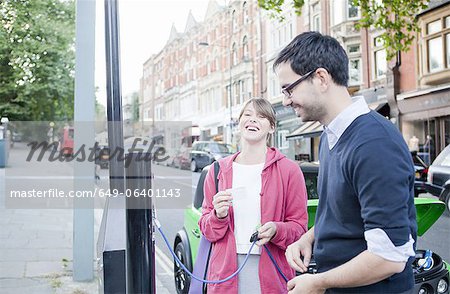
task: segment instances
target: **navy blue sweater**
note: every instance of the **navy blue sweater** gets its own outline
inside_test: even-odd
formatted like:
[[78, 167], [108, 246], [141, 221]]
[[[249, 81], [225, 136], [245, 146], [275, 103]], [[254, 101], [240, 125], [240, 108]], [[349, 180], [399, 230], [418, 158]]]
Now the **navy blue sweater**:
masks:
[[[409, 235], [417, 240], [417, 228], [414, 201], [414, 170], [411, 156], [404, 140], [394, 125], [376, 112], [372, 111], [359, 117], [347, 128], [331, 151], [329, 149], [326, 132], [322, 134], [319, 149], [320, 168], [318, 183], [319, 203], [315, 223], [314, 257], [317, 263], [319, 272], [327, 271], [348, 261], [367, 249], [364, 232], [371, 229], [379, 228], [385, 231], [396, 247], [409, 242]], [[372, 285], [347, 289], [331, 289], [326, 293], [400, 293], [413, 288], [414, 282], [411, 264], [414, 258], [410, 258], [404, 271], [389, 278]]]

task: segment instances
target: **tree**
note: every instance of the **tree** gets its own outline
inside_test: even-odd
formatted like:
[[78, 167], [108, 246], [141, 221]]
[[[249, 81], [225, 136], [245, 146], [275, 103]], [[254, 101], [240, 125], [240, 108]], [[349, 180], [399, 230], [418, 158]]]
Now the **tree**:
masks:
[[137, 92], [134, 92], [132, 95], [132, 121], [134, 122], [138, 122], [140, 117], [139, 112], [139, 96]]
[[69, 120], [73, 119], [74, 72], [75, 56], [74, 52], [75, 36], [75, 4], [73, 0], [1, 0], [0, 5], [0, 116], [7, 116], [12, 120]]
[[[427, 7], [428, 0], [350, 0], [354, 6], [359, 6], [361, 10], [361, 19], [359, 20], [358, 27], [371, 28], [382, 31], [380, 38], [384, 41], [384, 46], [387, 53], [387, 59], [390, 60], [396, 55], [398, 51], [408, 51], [412, 42], [420, 28], [418, 25], [416, 15], [421, 11]], [[271, 12], [272, 16], [282, 19], [281, 14], [282, 10], [281, 8], [286, 0], [258, 0], [259, 7]], [[299, 16], [305, 0], [293, 0], [292, 5]]]

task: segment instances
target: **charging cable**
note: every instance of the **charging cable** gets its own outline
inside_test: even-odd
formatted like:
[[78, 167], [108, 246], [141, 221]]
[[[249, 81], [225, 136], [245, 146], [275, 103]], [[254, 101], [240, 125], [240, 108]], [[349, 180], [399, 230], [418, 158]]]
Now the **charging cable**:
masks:
[[[181, 262], [172, 249], [169, 242], [166, 237], [161, 228], [160, 222], [156, 218], [152, 218], [156, 227], [160, 233], [163, 239], [171, 254], [174, 258], [177, 263], [181, 266], [183, 270], [187, 273], [193, 278], [201, 282], [209, 284], [216, 284], [223, 283], [231, 279], [241, 272], [247, 262], [253, 247], [258, 240], [258, 232], [255, 232], [251, 237], [250, 242], [252, 243], [242, 265], [232, 274], [226, 278], [219, 280], [206, 280], [202, 278], [196, 276], [186, 268], [184, 264]], [[279, 267], [266, 245], [263, 245], [270, 258], [285, 281], [288, 282], [288, 280]]]

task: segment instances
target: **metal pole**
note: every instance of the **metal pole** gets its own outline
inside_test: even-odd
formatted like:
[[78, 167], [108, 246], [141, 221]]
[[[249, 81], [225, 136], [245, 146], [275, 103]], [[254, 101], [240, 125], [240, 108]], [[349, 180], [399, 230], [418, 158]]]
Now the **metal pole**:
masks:
[[148, 193], [151, 189], [151, 163], [141, 158], [151, 158], [150, 154], [136, 152], [127, 154], [126, 162], [130, 164], [126, 169], [126, 190], [128, 195], [126, 199], [127, 249], [127, 293], [150, 293], [154, 294], [156, 292], [155, 273], [155, 242], [153, 237], [152, 216], [152, 203], [150, 195]]
[[[122, 108], [120, 58], [119, 17], [118, 12], [118, 0], [105, 0], [105, 45], [106, 53], [107, 109], [108, 131], [108, 139], [109, 149], [111, 152], [124, 150], [123, 135]], [[120, 193], [124, 193], [124, 162], [117, 160], [119, 156], [110, 157], [110, 167], [109, 171], [110, 177], [110, 185], [111, 191], [115, 189]]]
[[[126, 293], [126, 247], [125, 200], [123, 199], [124, 187], [124, 164], [123, 160], [118, 160], [118, 154], [109, 157], [110, 165], [109, 171], [110, 185], [110, 190], [123, 196], [112, 198], [107, 198], [104, 208], [97, 247], [99, 259], [98, 267], [100, 280], [100, 293]], [[122, 105], [120, 71], [119, 30], [118, 0], [104, 0], [105, 16], [105, 39], [106, 73], [107, 107], [108, 135], [108, 142], [110, 153], [124, 151], [122, 113]]]
[[[95, 55], [95, 2], [91, 1], [76, 1], [76, 29], [75, 88], [74, 111], [74, 144], [75, 150], [80, 150], [81, 146], [93, 146], [95, 135], [94, 129], [95, 109], [95, 77], [94, 73]], [[73, 215], [73, 279], [76, 281], [88, 281], [94, 279], [94, 270], [93, 266], [94, 254], [94, 200], [85, 198], [75, 198], [73, 202], [74, 206]], [[94, 186], [94, 165], [86, 160], [79, 162], [77, 159], [74, 163], [74, 187], [75, 191], [92, 191]], [[82, 179], [85, 177], [89, 179]]]

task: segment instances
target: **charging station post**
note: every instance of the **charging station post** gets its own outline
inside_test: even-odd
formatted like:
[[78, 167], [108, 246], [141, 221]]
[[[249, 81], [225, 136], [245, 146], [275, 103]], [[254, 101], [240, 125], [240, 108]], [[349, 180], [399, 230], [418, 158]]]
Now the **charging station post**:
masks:
[[151, 181], [151, 162], [141, 158], [152, 158], [147, 154], [140, 152], [127, 153], [127, 158], [126, 162], [130, 164], [126, 168], [126, 224], [127, 244], [126, 249], [127, 263], [127, 293], [156, 293], [155, 268], [155, 242], [153, 234], [153, 224], [152, 220], [153, 210], [153, 206], [152, 199], [149, 194], [152, 186]]

